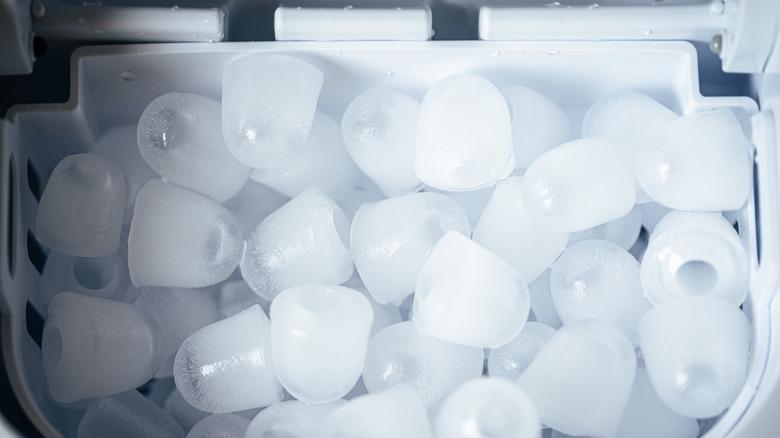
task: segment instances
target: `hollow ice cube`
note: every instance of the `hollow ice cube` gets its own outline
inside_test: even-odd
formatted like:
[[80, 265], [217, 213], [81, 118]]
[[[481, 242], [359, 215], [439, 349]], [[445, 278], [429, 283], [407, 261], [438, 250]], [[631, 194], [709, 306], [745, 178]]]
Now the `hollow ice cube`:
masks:
[[128, 239], [128, 257], [130, 277], [135, 286], [202, 287], [215, 284], [227, 278], [238, 264], [241, 257], [242, 239], [240, 228], [229, 211], [209, 198], [190, 190], [152, 179], [138, 194], [135, 211]]
[[341, 131], [347, 150], [360, 169], [373, 179], [387, 196], [402, 195], [413, 191], [422, 184], [415, 174], [414, 166], [418, 111], [420, 105], [418, 101], [398, 91], [380, 87], [363, 92], [352, 100], [342, 116]]
[[415, 163], [415, 173], [422, 182], [438, 189], [453, 191], [467, 191], [491, 186], [511, 173], [515, 164], [510, 117], [506, 101], [496, 87], [484, 77], [470, 73], [459, 73], [440, 80], [428, 89], [420, 105], [417, 129]]
[[446, 196], [435, 193], [424, 192], [398, 196], [374, 203], [365, 204], [356, 213], [351, 226], [351, 246], [355, 265], [366, 287], [377, 302], [382, 303], [399, 302], [414, 292], [416, 280], [427, 255], [436, 243], [446, 232], [454, 230], [466, 235], [470, 235], [470, 226], [463, 210], [456, 202]]
[[312, 187], [297, 196], [262, 221], [247, 240], [245, 252], [240, 264], [242, 276], [254, 291], [265, 299], [271, 300], [281, 291], [296, 285], [311, 283], [341, 284], [350, 278], [355, 270], [349, 247], [349, 223], [340, 207], [327, 195], [318, 188]]
[[363, 374], [363, 380], [369, 393], [377, 393], [400, 383], [408, 384], [417, 392], [428, 407], [434, 406], [440, 399], [453, 391], [465, 381], [481, 376], [484, 356], [482, 349], [455, 344], [420, 334], [410, 320], [386, 327], [371, 338], [369, 342]]
[[96, 438], [115, 437], [138, 438], [152, 437], [169, 438], [185, 438], [185, 433], [177, 423], [165, 412], [151, 401], [142, 396], [138, 391], [132, 390], [100, 398], [92, 401], [78, 425], [76, 438]]
[[223, 202], [238, 192], [249, 178], [250, 168], [238, 161], [226, 147], [221, 128], [221, 104], [217, 101], [199, 94], [171, 92], [158, 97], [145, 108], [138, 123], [137, 138], [139, 150], [146, 163], [167, 181], [185, 187], [209, 197], [219, 202]]
[[550, 266], [565, 248], [569, 237], [569, 233], [546, 231], [538, 226], [527, 214], [523, 205], [522, 188], [522, 177], [512, 177], [498, 183], [492, 196], [475, 227], [473, 237], [474, 241], [501, 257], [516, 269], [526, 282], [531, 282]]
[[177, 388], [186, 401], [199, 410], [215, 413], [227, 413], [270, 405], [282, 399], [282, 389], [274, 369], [274, 360], [271, 355], [270, 337], [271, 325], [267, 317], [259, 306], [255, 305], [233, 316], [204, 327], [188, 337], [177, 352], [174, 364], [174, 376]]
[[636, 161], [636, 175], [645, 192], [654, 200], [669, 208], [696, 211], [718, 211], [740, 209], [746, 201], [751, 183], [752, 162], [748, 141], [734, 113], [726, 108], [687, 115], [658, 126], [648, 137], [639, 150]]
[[284, 166], [303, 149], [310, 132], [323, 80], [323, 74], [319, 69], [307, 62], [291, 56], [263, 54], [240, 58], [224, 68], [222, 87], [222, 129], [227, 147], [239, 161], [250, 167], [266, 169]]
[[639, 342], [650, 379], [658, 395], [668, 407], [680, 415], [691, 418], [707, 418], [716, 416], [735, 401], [746, 380], [750, 345], [750, 326], [744, 313], [732, 303], [721, 299], [707, 296], [691, 296], [672, 300], [655, 307], [646, 314], [639, 325]]
[[612, 242], [627, 250], [631, 248], [637, 240], [641, 231], [643, 215], [642, 214], [642, 207], [648, 204], [635, 204], [629, 213], [624, 216], [603, 224], [578, 232], [570, 233], [568, 243], [569, 246], [580, 241], [587, 240], [604, 240]]
[[42, 336], [42, 349], [44, 368], [50, 394], [57, 402], [66, 403], [113, 394], [133, 389], [150, 380], [162, 362], [164, 349], [163, 339], [160, 327], [148, 313], [127, 303], [77, 294], [65, 291], [58, 294], [51, 303]]
[[547, 152], [535, 160], [527, 169], [522, 184], [523, 205], [528, 215], [542, 229], [558, 232], [572, 232], [581, 231], [627, 215], [634, 206], [635, 194], [632, 170], [615, 144], [605, 138], [587, 138], [572, 141], [559, 146]]
[[40, 200], [36, 220], [36, 236], [39, 241], [51, 249], [69, 255], [81, 257], [102, 257], [116, 252], [119, 247], [125, 199], [125, 181], [118, 166], [101, 155], [85, 153], [65, 157], [56, 165], [49, 178]]
[[250, 419], [234, 414], [214, 414], [205, 418], [196, 424], [187, 434], [187, 438], [244, 438], [247, 429], [250, 423]]
[[265, 438], [277, 436], [287, 438], [305, 438], [316, 437], [326, 417], [338, 408], [347, 404], [346, 400], [338, 400], [325, 404], [310, 404], [295, 400], [290, 400], [274, 404], [266, 408], [254, 417], [246, 431], [245, 438]]
[[528, 367], [541, 349], [556, 333], [555, 329], [545, 324], [537, 322], [527, 322], [520, 333], [508, 343], [498, 348], [490, 350], [488, 356], [488, 375], [492, 378], [501, 378], [515, 382]]
[[346, 395], [361, 375], [373, 316], [371, 307], [367, 299], [357, 291], [345, 287], [313, 284], [306, 284], [287, 289], [276, 297], [271, 305], [271, 341], [278, 378], [286, 390], [297, 399], [309, 403], [329, 403]]
[[413, 320], [420, 333], [446, 341], [481, 348], [495, 348], [507, 343], [519, 333], [526, 321], [530, 310], [530, 299], [527, 285], [518, 272], [502, 259], [456, 231], [450, 231], [441, 238], [431, 251], [419, 273], [414, 299]]

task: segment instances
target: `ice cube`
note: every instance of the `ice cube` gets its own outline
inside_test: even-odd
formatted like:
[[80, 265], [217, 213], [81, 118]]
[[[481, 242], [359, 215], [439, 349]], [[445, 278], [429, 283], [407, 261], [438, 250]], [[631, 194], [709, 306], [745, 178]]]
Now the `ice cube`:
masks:
[[672, 210], [671, 209], [655, 202], [648, 202], [640, 205], [642, 214], [642, 224], [649, 233], [653, 232], [655, 227], [662, 217]]
[[49, 178], [38, 205], [36, 224], [36, 236], [40, 242], [53, 250], [69, 255], [81, 257], [97, 257], [106, 256], [116, 252], [119, 247], [125, 199], [125, 182], [118, 166], [101, 155], [86, 153], [66, 156], [56, 165]]
[[440, 80], [428, 89], [420, 105], [416, 141], [415, 172], [418, 178], [427, 185], [443, 190], [454, 191], [466, 191], [489, 187], [510, 174], [514, 168], [515, 162], [512, 140], [512, 130], [507, 103], [496, 87], [484, 77], [470, 73], [459, 73]]
[[530, 303], [531, 311], [537, 322], [543, 323], [548, 325], [555, 329], [562, 327], [562, 322], [558, 314], [553, 301], [550, 286], [550, 278], [551, 270], [547, 269], [538, 277], [528, 285], [530, 296]]
[[353, 220], [350, 234], [352, 252], [356, 267], [366, 287], [377, 302], [382, 303], [399, 302], [415, 291], [415, 285], [418, 275], [426, 257], [437, 241], [447, 232], [453, 230], [470, 236], [470, 226], [463, 210], [456, 202], [446, 196], [435, 193], [415, 193], [391, 198], [375, 203], [366, 204], [357, 211]]
[[77, 294], [65, 291], [58, 294], [51, 303], [47, 319], [43, 327], [42, 348], [45, 374], [51, 396], [58, 402], [66, 403], [123, 392], [137, 387], [151, 379], [162, 362], [164, 349], [163, 339], [160, 327], [148, 313], [127, 303]]
[[404, 384], [398, 384], [387, 390], [377, 393], [361, 396], [338, 408], [326, 418], [320, 430], [319, 438], [432, 438], [431, 424], [428, 418], [426, 408], [419, 396], [412, 388]]
[[284, 166], [302, 150], [310, 132], [323, 80], [323, 74], [318, 68], [300, 59], [285, 55], [263, 54], [241, 58], [228, 64], [224, 69], [222, 87], [222, 129], [227, 147], [238, 160], [250, 167], [267, 169]]
[[512, 128], [512, 136], [517, 169], [525, 169], [539, 156], [551, 149], [572, 139], [568, 116], [557, 104], [543, 95], [529, 88], [522, 86], [511, 86], [501, 90], [510, 108]]
[[291, 400], [273, 404], [256, 415], [251, 422], [245, 434], [245, 438], [265, 438], [277, 436], [287, 438], [305, 438], [316, 437], [326, 417], [338, 408], [347, 404], [346, 400], [338, 400], [325, 404], [310, 404], [295, 400]]
[[481, 376], [484, 356], [482, 349], [464, 346], [443, 341], [420, 334], [411, 321], [404, 321], [385, 328], [372, 337], [369, 342], [363, 374], [363, 380], [369, 393], [377, 393], [400, 383], [409, 384], [417, 392], [428, 407], [432, 407], [443, 397], [450, 393], [467, 380]]
[[569, 234], [568, 246], [584, 240], [604, 240], [612, 242], [627, 250], [631, 248], [637, 240], [641, 231], [642, 223], [642, 207], [648, 204], [636, 204], [629, 213], [622, 217], [600, 225], [581, 231]]
[[747, 375], [751, 332], [749, 323], [744, 313], [732, 303], [721, 299], [707, 296], [689, 296], [675, 299], [658, 305], [646, 314], [639, 325], [639, 342], [650, 379], [658, 395], [668, 407], [680, 415], [691, 418], [709, 418], [719, 414], [735, 401], [745, 382]]
[[545, 324], [537, 322], [527, 322], [520, 333], [509, 343], [496, 349], [490, 349], [488, 357], [488, 375], [492, 378], [502, 378], [515, 382], [528, 367], [541, 349], [556, 333], [555, 329]]
[[250, 423], [250, 419], [234, 414], [213, 414], [203, 419], [194, 426], [187, 435], [187, 438], [244, 438], [248, 427]]
[[255, 293], [247, 283], [242, 279], [223, 283], [218, 294], [219, 312], [222, 318], [231, 316], [238, 313], [243, 310], [257, 304], [268, 314], [270, 310], [270, 301], [264, 299]]
[[134, 216], [128, 240], [128, 256], [130, 277], [135, 286], [202, 287], [215, 284], [227, 278], [239, 263], [242, 250], [242, 237], [240, 229], [233, 216], [222, 206], [209, 198], [190, 190], [152, 179], [138, 194]]
[[584, 320], [565, 325], [543, 347], [518, 382], [535, 403], [543, 424], [567, 434], [601, 438], [614, 437], [631, 390], [636, 370], [636, 357], [632, 344], [622, 332], [608, 324], [597, 320]]
[[296, 196], [311, 186], [316, 186], [335, 199], [340, 199], [349, 193], [358, 180], [359, 176], [359, 170], [346, 150], [338, 125], [332, 118], [321, 111], [317, 111], [314, 117], [311, 129], [311, 133], [301, 151], [283, 166], [270, 169], [255, 169], [251, 174], [252, 179], [268, 186], [289, 197]]
[[211, 414], [200, 410], [192, 406], [186, 401], [178, 390], [174, 387], [163, 403], [163, 410], [167, 413], [183, 428], [185, 432], [189, 432], [194, 425]]
[[238, 223], [244, 236], [249, 236], [254, 230], [260, 222], [291, 199], [273, 189], [250, 179], [237, 194], [221, 204], [232, 213]]
[[450, 342], [481, 348], [495, 348], [507, 343], [519, 333], [528, 318], [530, 306], [529, 292], [525, 282], [518, 272], [502, 259], [456, 231], [450, 231], [441, 238], [431, 251], [419, 273], [414, 300], [413, 320], [417, 328], [422, 334]]
[[[185, 438], [185, 433], [173, 419], [163, 410], [134, 390], [93, 400], [79, 423], [76, 438], [103, 438], [108, 437], [141, 438], [153, 437], [166, 438]], [[120, 354], [121, 358], [127, 358]]]
[[605, 138], [586, 138], [572, 141], [556, 147], [537, 158], [528, 168], [524, 176], [522, 187], [523, 205], [528, 215], [542, 229], [558, 232], [572, 232], [581, 231], [625, 216], [634, 207], [635, 189], [633, 182], [633, 170], [628, 165], [621, 152], [615, 144]]
[[518, 385], [500, 379], [478, 378], [465, 383], [446, 398], [435, 416], [434, 425], [436, 436], [451, 438], [491, 437], [534, 438], [541, 438], [541, 426], [538, 412], [532, 401]]
[[656, 305], [676, 298], [693, 295], [705, 295], [722, 298], [738, 306], [746, 299], [750, 285], [750, 261], [738, 234], [728, 221], [720, 213], [705, 213], [673, 211], [664, 216], [656, 226], [650, 240], [641, 265], [641, 280], [649, 299]]
[[250, 168], [238, 161], [226, 147], [221, 128], [221, 104], [217, 101], [199, 94], [171, 92], [154, 99], [144, 110], [138, 123], [137, 138], [139, 150], [146, 163], [167, 181], [190, 189], [205, 195], [219, 202], [223, 202], [237, 193], [249, 178]]
[[419, 102], [411, 97], [392, 89], [377, 87], [364, 92], [352, 100], [342, 116], [341, 131], [347, 150], [361, 170], [374, 180], [387, 196], [401, 195], [414, 191], [422, 184], [415, 174], [414, 165]]
[[271, 344], [279, 380], [287, 391], [297, 399], [309, 403], [329, 403], [346, 395], [361, 375], [373, 316], [371, 307], [367, 299], [357, 291], [345, 287], [313, 284], [308, 284], [287, 289], [275, 298], [271, 306]]
[[474, 241], [501, 257], [516, 269], [526, 282], [531, 282], [550, 266], [566, 247], [569, 234], [565, 232], [550, 232], [541, 228], [528, 216], [523, 205], [522, 188], [523, 177], [512, 177], [498, 183], [492, 196], [475, 227], [473, 237]]
[[564, 325], [577, 321], [588, 319], [596, 319], [608, 323], [621, 330], [632, 342], [636, 344], [636, 331], [641, 317], [653, 306], [645, 295], [640, 278], [639, 264], [633, 256], [614, 243], [602, 240], [585, 240], [570, 246], [555, 263], [551, 269], [550, 284], [554, 305]]
[[311, 283], [341, 284], [352, 276], [354, 268], [349, 247], [349, 224], [343, 212], [333, 200], [318, 188], [312, 187], [297, 196], [262, 221], [247, 240], [245, 252], [240, 264], [242, 276], [257, 294], [270, 301], [281, 291], [296, 285]]
[[215, 413], [227, 413], [270, 405], [282, 399], [282, 389], [274, 369], [274, 360], [271, 355], [270, 337], [271, 325], [267, 317], [259, 306], [255, 305], [231, 317], [224, 319], [198, 330], [186, 339], [177, 353], [174, 365], [174, 376], [177, 388], [186, 401], [199, 410]]
[[746, 202], [751, 184], [752, 160], [748, 141], [734, 113], [726, 108], [709, 111], [687, 115], [658, 126], [648, 137], [638, 152], [636, 162], [636, 175], [644, 190], [653, 200], [673, 209], [700, 211], [738, 210]]

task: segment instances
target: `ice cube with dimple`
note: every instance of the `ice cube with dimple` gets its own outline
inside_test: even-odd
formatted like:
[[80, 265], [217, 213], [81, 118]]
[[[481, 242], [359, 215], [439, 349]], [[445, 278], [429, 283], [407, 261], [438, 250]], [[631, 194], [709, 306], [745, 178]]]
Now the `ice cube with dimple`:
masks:
[[625, 250], [614, 243], [602, 240], [585, 240], [570, 246], [553, 265], [551, 270], [550, 283], [553, 301], [559, 316], [564, 324], [587, 319], [597, 319], [611, 324], [622, 331], [632, 342], [636, 343], [636, 330], [641, 318], [652, 306], [645, 294], [640, 277], [640, 267], [638, 262]]
[[526, 282], [531, 282], [550, 266], [565, 248], [569, 237], [569, 233], [546, 231], [535, 224], [525, 211], [522, 194], [522, 177], [512, 177], [498, 183], [492, 196], [475, 227], [473, 237], [474, 241], [500, 256], [516, 269]]
[[135, 286], [202, 287], [215, 284], [227, 278], [233, 271], [241, 258], [242, 246], [241, 230], [230, 212], [212, 199], [187, 189], [157, 180], [152, 180], [139, 192], [128, 239], [128, 258], [130, 277]]
[[537, 410], [529, 396], [516, 384], [499, 379], [487, 378], [478, 378], [465, 383], [445, 399], [434, 418], [435, 436], [451, 438], [491, 437], [512, 438], [541, 438], [542, 428]]
[[266, 185], [289, 197], [293, 197], [299, 194], [311, 186], [316, 186], [337, 200], [348, 194], [359, 178], [359, 170], [348, 153], [341, 135], [338, 124], [329, 116], [321, 111], [317, 111], [312, 122], [311, 133], [301, 151], [283, 166], [270, 169], [256, 169], [251, 172], [251, 179]]
[[341, 131], [348, 152], [360, 169], [373, 179], [386, 195], [395, 196], [412, 192], [422, 184], [415, 174], [414, 165], [418, 110], [420, 105], [418, 101], [398, 91], [382, 87], [377, 87], [364, 92], [353, 99], [342, 116]]
[[162, 362], [164, 349], [163, 339], [160, 327], [147, 312], [126, 303], [64, 291], [58, 294], [51, 303], [42, 334], [42, 349], [44, 369], [50, 394], [57, 402], [66, 403], [123, 392], [137, 387], [151, 379]]
[[[632, 167], [637, 160], [637, 155], [640, 148], [654, 129], [660, 125], [676, 118], [676, 113], [647, 95], [636, 91], [623, 91], [597, 100], [588, 110], [583, 118], [582, 131], [583, 137], [604, 137], [613, 141], [621, 150]], [[637, 190], [637, 203], [645, 203], [651, 200], [642, 188], [635, 175], [635, 186]]]
[[186, 338], [197, 330], [218, 321], [220, 317], [214, 292], [208, 289], [173, 288], [161, 287], [147, 287], [142, 288], [134, 304], [148, 313], [157, 321], [161, 328], [164, 341], [164, 349], [163, 362], [154, 377], [160, 378], [172, 376], [174, 359], [179, 348]]
[[637, 177], [646, 193], [655, 201], [669, 208], [693, 211], [718, 211], [740, 209], [746, 202], [752, 182], [752, 158], [748, 141], [734, 113], [727, 109], [723, 108], [683, 116], [663, 124], [652, 131], [637, 153], [636, 166]]
[[221, 285], [218, 297], [218, 304], [219, 312], [221, 317], [228, 317], [238, 313], [243, 310], [256, 304], [259, 305], [268, 315], [270, 308], [270, 302], [256, 294], [251, 288], [242, 278], [238, 280], [225, 282]]
[[422, 334], [450, 342], [481, 348], [495, 348], [507, 343], [519, 333], [528, 318], [530, 307], [529, 291], [525, 282], [518, 272], [501, 258], [456, 231], [450, 231], [441, 238], [431, 251], [421, 269], [417, 281], [412, 318], [417, 328]]
[[192, 427], [186, 438], [244, 438], [247, 429], [250, 423], [250, 419], [234, 414], [214, 414], [205, 418]]
[[572, 139], [571, 130], [568, 117], [561, 107], [545, 96], [527, 87], [521, 86], [511, 86], [501, 90], [510, 108], [512, 128], [512, 136], [517, 169], [526, 169], [534, 159], [551, 149]]
[[716, 416], [735, 401], [745, 382], [747, 376], [751, 331], [746, 315], [732, 303], [721, 299], [707, 296], [691, 296], [672, 300], [655, 307], [644, 316], [639, 327], [639, 343], [651, 382], [661, 400], [676, 413], [689, 418], [707, 418]]
[[319, 438], [433, 438], [432, 430], [425, 405], [418, 394], [412, 388], [405, 384], [398, 384], [382, 392], [361, 396], [338, 408], [326, 418], [320, 430]]
[[490, 349], [488, 356], [488, 376], [502, 378], [512, 381], [516, 381], [528, 367], [541, 349], [556, 333], [555, 329], [545, 324], [537, 322], [527, 322], [520, 333], [508, 343], [496, 349]]
[[288, 289], [278, 295], [271, 304], [271, 344], [279, 380], [287, 391], [299, 400], [309, 403], [328, 403], [345, 396], [361, 376], [373, 317], [373, 312], [367, 299], [360, 293], [350, 288], [320, 284], [306, 284]]
[[434, 406], [440, 399], [453, 391], [464, 382], [482, 375], [484, 353], [482, 349], [455, 344], [420, 334], [410, 320], [389, 326], [375, 334], [369, 341], [363, 373], [363, 380], [370, 393], [380, 392], [400, 383], [408, 384], [414, 388], [428, 407]]
[[249, 177], [250, 168], [238, 161], [226, 147], [221, 128], [221, 104], [217, 101], [199, 94], [171, 92], [155, 98], [145, 109], [139, 120], [137, 134], [138, 147], [143, 158], [149, 166], [166, 180], [203, 194], [219, 202], [225, 201], [239, 191]]
[[531, 311], [538, 322], [546, 324], [556, 329], [560, 328], [562, 323], [554, 304], [550, 287], [550, 278], [551, 270], [547, 269], [538, 277], [528, 285], [530, 296], [530, 303]]
[[118, 166], [124, 178], [126, 191], [123, 221], [123, 225], [129, 225], [132, 217], [137, 193], [148, 181], [156, 177], [156, 173], [148, 165], [140, 154], [137, 144], [137, 125], [121, 125], [106, 130], [96, 141], [91, 152], [106, 157]]
[[338, 408], [347, 404], [346, 400], [338, 400], [325, 404], [310, 404], [295, 400], [290, 400], [274, 404], [266, 408], [253, 418], [246, 431], [245, 438], [265, 438], [269, 437], [302, 438], [316, 437], [326, 417]]
[[115, 437], [138, 438], [152, 437], [161, 438], [185, 438], [185, 433], [173, 418], [151, 401], [142, 396], [138, 391], [131, 390], [126, 392], [100, 398], [92, 401], [79, 423], [76, 435], [77, 438], [96, 438]]
[[349, 222], [335, 201], [318, 188], [312, 187], [303, 192], [271, 214], [258, 225], [246, 242], [246, 248], [240, 266], [242, 276], [257, 294], [270, 301], [281, 291], [296, 285], [311, 283], [341, 284], [350, 278], [355, 270], [349, 247]]
[[222, 203], [222, 204], [235, 218], [239, 225], [244, 236], [249, 236], [254, 230], [260, 222], [291, 199], [269, 187], [250, 179], [237, 194]]
[[455, 201], [441, 194], [424, 192], [394, 197], [378, 202], [363, 205], [356, 213], [351, 226], [351, 248], [356, 267], [366, 287], [377, 302], [382, 303], [399, 302], [415, 291], [415, 285], [418, 275], [426, 257], [435, 244], [446, 232], [454, 230], [466, 235], [470, 235], [470, 226], [463, 210]]
[[97, 257], [106, 256], [116, 252], [119, 247], [125, 200], [125, 181], [118, 166], [103, 156], [89, 153], [66, 156], [56, 165], [49, 178], [38, 205], [35, 229], [38, 240], [51, 249], [69, 255], [81, 257]]
[[514, 169], [515, 161], [512, 139], [512, 129], [507, 102], [496, 87], [484, 77], [470, 73], [460, 73], [443, 78], [430, 87], [422, 100], [419, 111], [416, 140], [415, 171], [418, 178], [427, 185], [443, 190], [456, 191], [467, 191], [492, 186], [499, 180], [508, 176]]
[[323, 81], [323, 73], [312, 64], [291, 56], [274, 54], [263, 54], [240, 58], [227, 65], [224, 70], [222, 84], [222, 129], [227, 147], [239, 161], [253, 168], [269, 169], [285, 165], [302, 150], [309, 135]]
[[580, 435], [597, 438], [608, 438], [614, 436], [632, 388], [636, 370], [636, 356], [630, 340], [619, 330], [606, 323], [596, 320], [584, 320], [565, 325], [549, 340], [517, 382], [535, 403], [544, 425], [571, 435]]
[[174, 376], [178, 390], [188, 403], [200, 410], [215, 413], [227, 413], [270, 405], [282, 399], [282, 388], [276, 376], [270, 341], [271, 323], [259, 306], [255, 305], [233, 316], [211, 324], [195, 332], [186, 339], [177, 353], [174, 364]]
[[165, 399], [162, 406], [165, 412], [168, 413], [187, 433], [196, 423], [212, 414], [202, 411], [192, 406], [186, 401], [178, 390], [174, 388]]
[[625, 216], [634, 207], [635, 189], [633, 182], [633, 171], [616, 145], [606, 138], [586, 138], [572, 141], [556, 147], [537, 158], [527, 169], [522, 184], [523, 205], [527, 213], [540, 228], [550, 231], [563, 232], [581, 231]]
[[569, 246], [584, 240], [604, 240], [612, 242], [627, 250], [632, 247], [637, 240], [641, 231], [642, 223], [642, 207], [647, 204], [636, 204], [629, 213], [622, 217], [600, 225], [578, 232], [570, 233], [568, 243]]

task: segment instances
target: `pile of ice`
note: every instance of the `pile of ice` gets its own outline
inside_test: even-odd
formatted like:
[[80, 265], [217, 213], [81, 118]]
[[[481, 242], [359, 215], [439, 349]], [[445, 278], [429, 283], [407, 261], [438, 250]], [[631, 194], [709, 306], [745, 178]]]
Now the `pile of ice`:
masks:
[[136, 126], [109, 129], [91, 152], [66, 157], [53, 170], [40, 200], [35, 233], [51, 251], [34, 305], [47, 315], [42, 337], [43, 369], [51, 398], [79, 419], [62, 432], [80, 437], [135, 436], [190, 437], [540, 437], [542, 433], [594, 437], [696, 437], [700, 431], [697, 420], [717, 417], [734, 402], [746, 379], [751, 327], [739, 307], [748, 294], [749, 257], [736, 230], [720, 212], [742, 209], [748, 198], [751, 169], [749, 145], [733, 112], [722, 108], [681, 116], [644, 94], [630, 90], [596, 101], [587, 112], [577, 139], [567, 112], [545, 96], [517, 84], [500, 90], [488, 78], [467, 72], [439, 79], [420, 99], [386, 88], [359, 90], [342, 114], [326, 114], [318, 105], [324, 76], [315, 65], [285, 55], [255, 55], [232, 62], [225, 70], [221, 102], [191, 93], [167, 93], [150, 102]]

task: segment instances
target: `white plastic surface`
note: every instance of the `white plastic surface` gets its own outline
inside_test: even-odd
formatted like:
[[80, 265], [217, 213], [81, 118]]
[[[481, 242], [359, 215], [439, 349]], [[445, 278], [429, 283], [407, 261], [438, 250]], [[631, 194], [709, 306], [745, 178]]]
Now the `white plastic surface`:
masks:
[[276, 9], [274, 16], [275, 36], [276, 41], [306, 41], [365, 40], [424, 41], [430, 39], [432, 32], [432, 17], [429, 7], [415, 8], [354, 8], [350, 6], [342, 8], [306, 8], [282, 6]]

